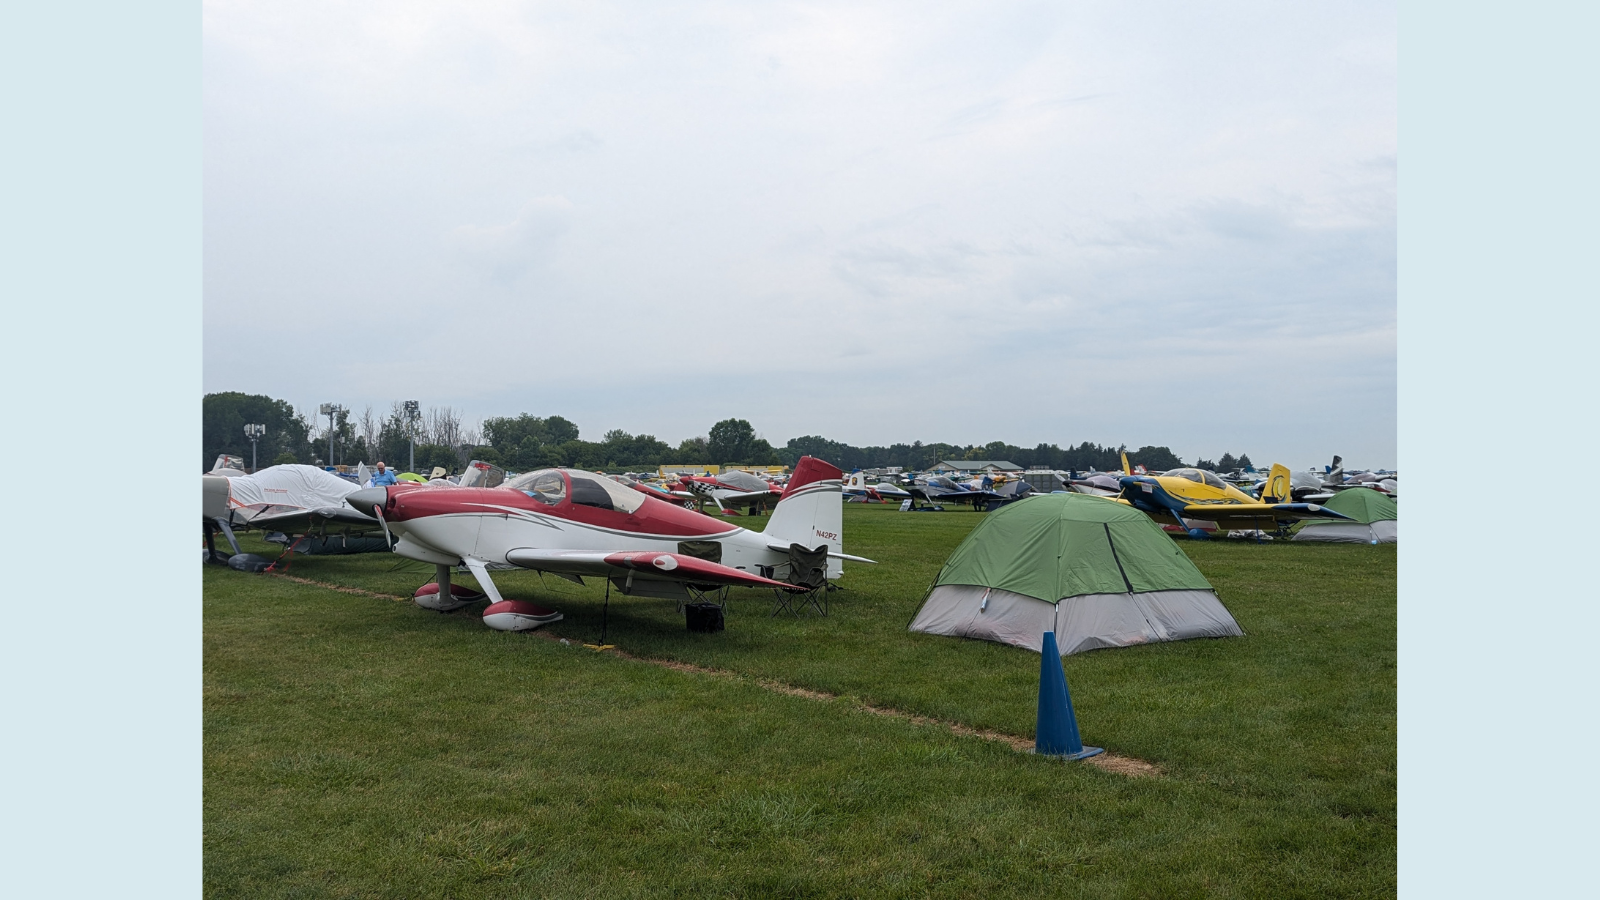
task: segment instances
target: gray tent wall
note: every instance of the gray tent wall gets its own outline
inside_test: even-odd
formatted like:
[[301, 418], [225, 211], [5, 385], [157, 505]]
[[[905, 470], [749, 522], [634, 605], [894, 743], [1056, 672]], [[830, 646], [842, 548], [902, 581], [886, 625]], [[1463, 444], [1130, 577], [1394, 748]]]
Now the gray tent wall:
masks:
[[1042, 652], [1042, 634], [1054, 630], [1062, 657], [1090, 650], [1205, 637], [1243, 636], [1242, 630], [1212, 591], [1182, 590], [1086, 595], [1063, 599], [1054, 604], [1004, 590], [968, 585], [944, 585], [934, 588], [909, 628], [913, 631], [994, 641]]
[[1291, 539], [1297, 542], [1339, 542], [1368, 544], [1383, 543], [1397, 543], [1397, 519], [1376, 520], [1370, 524], [1342, 522], [1321, 522], [1304, 524]]

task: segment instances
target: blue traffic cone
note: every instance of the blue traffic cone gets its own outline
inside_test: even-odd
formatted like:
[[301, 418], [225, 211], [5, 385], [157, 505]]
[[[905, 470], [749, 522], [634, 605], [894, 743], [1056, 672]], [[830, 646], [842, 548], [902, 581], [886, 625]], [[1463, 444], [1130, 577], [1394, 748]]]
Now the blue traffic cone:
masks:
[[1040, 684], [1036, 730], [1035, 753], [1074, 759], [1083, 759], [1104, 752], [1103, 748], [1083, 746], [1079, 733], [1054, 632], [1043, 633]]

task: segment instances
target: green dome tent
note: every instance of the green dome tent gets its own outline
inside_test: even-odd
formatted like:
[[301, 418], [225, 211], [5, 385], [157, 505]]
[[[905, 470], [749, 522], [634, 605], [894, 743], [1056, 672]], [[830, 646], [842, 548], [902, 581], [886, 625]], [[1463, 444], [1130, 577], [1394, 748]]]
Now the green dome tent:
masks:
[[1327, 508], [1344, 514], [1355, 521], [1308, 521], [1299, 528], [1291, 540], [1363, 543], [1369, 544], [1397, 543], [1397, 503], [1380, 491], [1367, 488], [1352, 488], [1341, 491], [1322, 505]]
[[1074, 493], [1033, 496], [991, 512], [949, 557], [909, 630], [997, 641], [1041, 652], [1043, 632], [1054, 630], [1062, 656], [1093, 649], [1202, 637], [1240, 636], [1244, 634], [1196, 567], [1151, 518], [1132, 507], [1099, 497]]

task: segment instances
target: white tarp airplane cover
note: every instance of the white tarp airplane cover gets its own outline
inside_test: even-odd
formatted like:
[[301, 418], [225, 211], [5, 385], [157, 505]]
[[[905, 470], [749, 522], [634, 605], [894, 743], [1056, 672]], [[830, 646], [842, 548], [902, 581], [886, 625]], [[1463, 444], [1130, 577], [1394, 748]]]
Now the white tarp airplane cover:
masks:
[[228, 508], [233, 509], [266, 505], [298, 507], [303, 509], [342, 508], [347, 495], [359, 489], [358, 485], [313, 466], [292, 464], [269, 467], [251, 475], [238, 475], [229, 479]]

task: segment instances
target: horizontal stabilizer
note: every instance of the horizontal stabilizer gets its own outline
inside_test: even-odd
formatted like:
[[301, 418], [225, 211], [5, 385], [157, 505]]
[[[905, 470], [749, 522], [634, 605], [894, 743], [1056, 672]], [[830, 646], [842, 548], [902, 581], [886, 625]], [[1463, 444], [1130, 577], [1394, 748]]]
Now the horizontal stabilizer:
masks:
[[699, 584], [719, 584], [799, 590], [796, 586], [700, 558], [662, 551], [615, 552], [529, 549], [517, 549], [506, 554], [507, 561], [521, 567], [555, 574], [617, 578], [631, 576], [641, 579]]
[[[872, 564], [877, 564], [874, 560], [830, 550], [826, 555], [831, 558]], [[774, 543], [770, 543], [766, 546], [771, 550], [782, 553], [788, 553], [790, 548], [788, 544]]]

